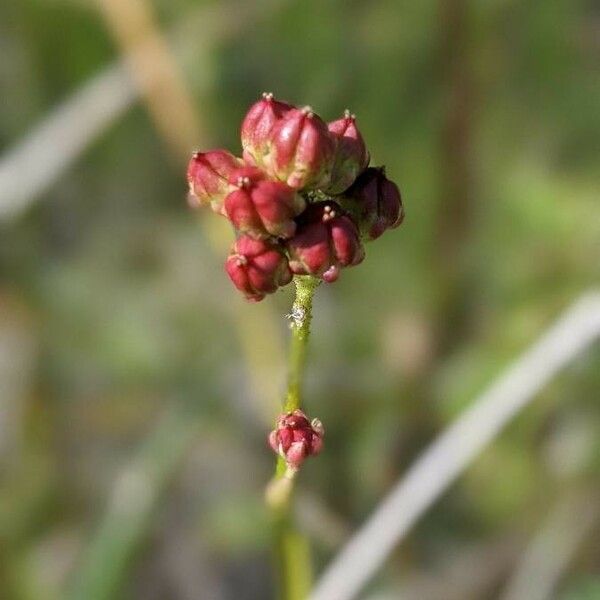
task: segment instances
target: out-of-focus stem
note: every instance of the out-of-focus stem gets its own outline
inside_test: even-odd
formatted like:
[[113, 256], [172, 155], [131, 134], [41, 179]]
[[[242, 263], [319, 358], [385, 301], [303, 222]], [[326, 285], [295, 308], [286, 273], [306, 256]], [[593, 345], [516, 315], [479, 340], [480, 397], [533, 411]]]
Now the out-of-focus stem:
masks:
[[[275, 474], [267, 489], [266, 500], [273, 516], [275, 557], [279, 590], [279, 599], [284, 600], [302, 600], [308, 596], [312, 579], [308, 541], [295, 527], [291, 512], [291, 502], [296, 471], [289, 468], [282, 457], [278, 457]], [[292, 320], [292, 336], [289, 357], [288, 387], [283, 409], [286, 413], [301, 408], [302, 386], [312, 314], [312, 304], [314, 292], [321, 281], [309, 276], [295, 276], [294, 281], [296, 288], [296, 295], [290, 316]]]
[[98, 4], [110, 29], [130, 67], [130, 71], [143, 97], [155, 124], [163, 137], [179, 160], [187, 160], [191, 148], [207, 135], [202, 135], [202, 126], [194, 108], [194, 102], [179, 68], [162, 33], [158, 27], [151, 3], [146, 0], [100, 0]]
[[435, 360], [442, 358], [450, 352], [469, 331], [472, 314], [471, 306], [473, 285], [468, 253], [470, 247], [469, 240], [473, 233], [474, 197], [474, 177], [472, 155], [475, 101], [475, 84], [472, 63], [473, 54], [472, 41], [471, 4], [465, 0], [443, 0], [439, 2], [440, 32], [440, 66], [445, 108], [440, 133], [439, 160], [440, 180], [439, 203], [435, 225], [436, 235], [434, 265], [438, 283]]

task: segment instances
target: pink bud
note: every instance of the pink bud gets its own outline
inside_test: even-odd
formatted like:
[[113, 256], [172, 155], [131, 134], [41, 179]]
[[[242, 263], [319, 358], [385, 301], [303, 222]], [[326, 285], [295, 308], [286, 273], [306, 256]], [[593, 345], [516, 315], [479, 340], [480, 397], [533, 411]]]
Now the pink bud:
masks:
[[193, 207], [200, 206], [206, 203], [210, 203], [213, 210], [220, 214], [224, 214], [222, 204], [226, 195], [233, 189], [229, 182], [231, 173], [242, 166], [243, 162], [225, 150], [214, 150], [203, 153], [197, 151], [192, 157], [188, 165], [187, 178], [190, 189], [189, 201]]
[[400, 193], [396, 184], [387, 178], [383, 167], [370, 167], [363, 172], [352, 186], [339, 199], [343, 206], [355, 216], [362, 234], [367, 240], [373, 240], [381, 236], [386, 229], [398, 227], [404, 219], [404, 211]]
[[297, 228], [293, 219], [304, 210], [306, 204], [304, 199], [291, 188], [279, 181], [271, 181], [266, 178], [266, 174], [256, 167], [245, 167], [232, 172], [229, 180], [235, 187], [234, 191], [230, 192], [225, 199], [224, 206], [225, 213], [237, 230], [257, 238], [266, 238], [271, 236], [283, 238], [288, 238], [292, 236]]
[[263, 93], [261, 99], [251, 106], [242, 123], [241, 130], [241, 140], [245, 159], [250, 164], [262, 166], [265, 155], [269, 152], [269, 137], [276, 122], [284, 116], [287, 112], [293, 108], [291, 105], [275, 100], [272, 93]]
[[276, 428], [269, 434], [269, 444], [274, 451], [285, 459], [288, 466], [294, 470], [298, 469], [307, 456], [319, 454], [323, 445], [324, 428], [319, 420], [314, 418], [311, 423], [301, 410], [298, 409], [292, 412], [283, 414], [278, 418]]
[[329, 133], [326, 125], [319, 116], [314, 113], [310, 107], [300, 109], [292, 108], [274, 125], [270, 138], [270, 153], [265, 159], [265, 163], [271, 175], [295, 189], [308, 189], [325, 188], [330, 184], [335, 148], [335, 141]]
[[337, 140], [337, 144], [330, 186], [324, 191], [333, 195], [340, 194], [350, 186], [361, 172], [368, 166], [369, 156], [362, 136], [356, 125], [356, 117], [347, 110], [342, 118], [328, 124], [328, 128], [332, 136]]
[[341, 268], [359, 264], [364, 259], [364, 250], [360, 241], [358, 229], [351, 217], [342, 210], [338, 204], [329, 201], [310, 204], [298, 220], [298, 228], [296, 233], [287, 243], [290, 259], [290, 268], [294, 274], [308, 274], [320, 277], [327, 282], [332, 282], [337, 279]]
[[226, 259], [225, 268], [230, 278], [236, 287], [243, 292], [248, 300], [257, 302], [263, 299], [266, 294], [274, 293], [280, 287], [286, 285], [291, 281], [292, 277], [285, 254], [280, 246], [275, 242], [267, 240], [259, 240], [243, 235], [237, 239], [232, 248], [230, 256]]

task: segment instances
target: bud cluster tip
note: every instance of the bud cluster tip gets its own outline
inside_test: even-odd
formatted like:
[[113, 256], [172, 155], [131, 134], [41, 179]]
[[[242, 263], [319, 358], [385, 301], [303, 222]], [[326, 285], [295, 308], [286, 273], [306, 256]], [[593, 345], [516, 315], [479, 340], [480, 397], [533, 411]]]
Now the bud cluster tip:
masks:
[[258, 301], [290, 282], [293, 274], [315, 276], [327, 282], [336, 281], [342, 269], [360, 264], [364, 257], [363, 242], [377, 239], [388, 229], [396, 228], [403, 221], [404, 211], [398, 186], [386, 177], [384, 167], [369, 167], [369, 154], [353, 113], [347, 108], [340, 119], [327, 123], [308, 105], [298, 107], [276, 99], [272, 92], [265, 92], [248, 110], [241, 127], [242, 159], [223, 149], [194, 152], [188, 165], [187, 178], [189, 186], [188, 203], [193, 208], [207, 205], [230, 221], [236, 234], [236, 240], [224, 267], [235, 286], [251, 301]]

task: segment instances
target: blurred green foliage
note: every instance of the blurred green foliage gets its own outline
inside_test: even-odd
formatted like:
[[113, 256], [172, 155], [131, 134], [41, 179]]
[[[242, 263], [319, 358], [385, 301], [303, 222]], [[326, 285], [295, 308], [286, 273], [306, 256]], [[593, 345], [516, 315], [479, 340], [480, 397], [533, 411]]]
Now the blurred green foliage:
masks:
[[[247, 106], [265, 89], [288, 101], [311, 105], [329, 121], [349, 107], [356, 112], [375, 164], [383, 164], [402, 189], [407, 215], [404, 225], [368, 248], [366, 261], [317, 293], [307, 392], [307, 410], [327, 424], [327, 451], [302, 472], [301, 488], [308, 500], [307, 528], [314, 541], [317, 572], [436, 433], [453, 418], [574, 298], [599, 282], [598, 151], [600, 144], [599, 7], [584, 0], [503, 0], [436, 2], [290, 0], [255, 4], [258, 15], [233, 36], [215, 40], [200, 64], [184, 72], [209, 138], [198, 143], [239, 151], [238, 128]], [[137, 447], [152, 455], [168, 429], [151, 494], [140, 490], [139, 530], [126, 548], [118, 544], [119, 528], [99, 530], [125, 559], [118, 565], [95, 564], [103, 591], [80, 591], [76, 598], [263, 599], [272, 596], [267, 521], [260, 501], [274, 461], [264, 442], [263, 402], [250, 389], [232, 313], [240, 310], [249, 321], [258, 307], [242, 305], [195, 219], [185, 208], [184, 164], [172, 158], [141, 103], [108, 129], [25, 214], [0, 226], [0, 597], [15, 600], [60, 600], [75, 581], [124, 470], [138, 466]], [[436, 578], [443, 563], [510, 537], [513, 551], [471, 568], [488, 576], [481, 588], [463, 593], [462, 598], [497, 598], [527, 544], [565, 493], [594, 493], [600, 482], [600, 353], [597, 347], [556, 380], [478, 460], [421, 523], [373, 583], [373, 589], [408, 599], [418, 578]], [[7, 151], [55, 107], [119, 55], [96, 4], [85, 0], [0, 0], [0, 146]], [[557, 599], [586, 600], [600, 597], [600, 523], [598, 519], [562, 575]], [[201, 3], [216, 13], [230, 2], [152, 1], [161, 27], [168, 31]], [[280, 318], [277, 331], [284, 337], [290, 290], [267, 300]], [[183, 411], [189, 427], [167, 425]]]

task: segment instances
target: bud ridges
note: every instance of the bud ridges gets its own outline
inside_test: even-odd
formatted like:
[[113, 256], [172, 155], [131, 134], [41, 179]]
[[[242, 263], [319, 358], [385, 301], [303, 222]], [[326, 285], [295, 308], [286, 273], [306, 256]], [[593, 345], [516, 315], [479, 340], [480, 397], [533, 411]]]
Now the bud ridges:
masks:
[[209, 203], [214, 212], [224, 215], [222, 204], [225, 197], [233, 188], [229, 181], [231, 173], [243, 165], [243, 161], [225, 150], [218, 150], [204, 152], [196, 152], [189, 161], [187, 173], [187, 179], [190, 191], [189, 198], [190, 206], [195, 207]]
[[268, 180], [263, 172], [255, 167], [245, 167], [232, 172], [229, 182], [237, 188], [228, 194], [224, 203], [224, 211], [236, 229], [241, 232], [257, 238], [265, 238], [269, 237], [288, 238], [292, 236], [297, 228], [293, 219], [305, 209], [305, 200], [291, 188], [282, 182]]
[[280, 287], [288, 284], [292, 278], [287, 259], [281, 247], [278, 243], [266, 240], [259, 240], [246, 236], [241, 236], [234, 244], [225, 265], [227, 273], [234, 284], [245, 295], [248, 300], [256, 302], [261, 300], [268, 294], [274, 293]]
[[356, 116], [346, 109], [342, 118], [328, 124], [328, 128], [331, 134], [336, 140], [337, 144], [330, 186], [325, 191], [330, 194], [336, 195], [341, 193], [351, 186], [358, 176], [368, 165], [369, 157], [364, 140], [356, 124]]
[[345, 213], [337, 203], [327, 201], [309, 205], [298, 221], [298, 228], [296, 234], [286, 243], [290, 257], [290, 267], [293, 273], [319, 277], [330, 283], [338, 279], [341, 268], [357, 265], [364, 259], [364, 250], [360, 241], [358, 229], [350, 216]]
[[404, 219], [404, 212], [400, 192], [396, 184], [387, 178], [383, 167], [376, 168], [370, 167], [363, 172], [352, 186], [339, 199], [342, 204], [356, 219], [362, 234], [366, 240], [374, 240], [382, 235], [385, 230], [398, 227]]
[[295, 108], [289, 111], [275, 124], [270, 139], [270, 153], [266, 162], [268, 171], [275, 177], [295, 189], [314, 189], [327, 187], [330, 183], [335, 149], [335, 141], [329, 132], [326, 125], [318, 115], [308, 106], [301, 109]]
[[255, 103], [249, 110], [244, 119], [241, 128], [241, 140], [245, 160], [252, 165], [263, 166], [265, 157], [269, 153], [270, 145], [270, 136], [274, 126], [283, 116], [293, 108], [291, 105], [275, 100], [273, 94], [265, 92], [260, 100]]

